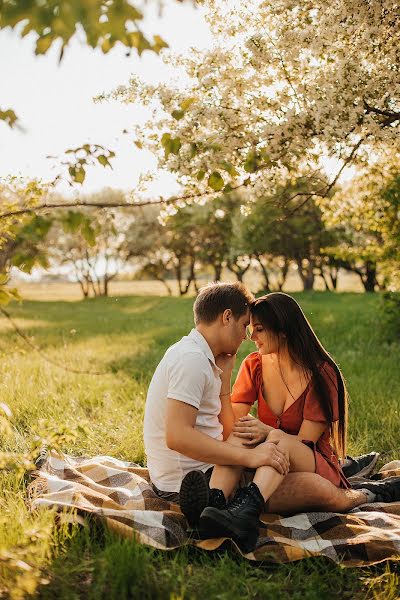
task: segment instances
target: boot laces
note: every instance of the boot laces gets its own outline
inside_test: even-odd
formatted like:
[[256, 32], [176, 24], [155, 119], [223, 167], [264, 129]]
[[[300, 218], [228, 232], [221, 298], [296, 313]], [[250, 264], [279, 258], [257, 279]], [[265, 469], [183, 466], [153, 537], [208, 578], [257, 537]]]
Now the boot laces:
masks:
[[230, 503], [229, 504], [229, 509], [232, 509], [239, 508], [243, 503], [248, 496], [248, 488], [244, 487], [245, 488], [239, 488], [236, 492], [234, 497]]

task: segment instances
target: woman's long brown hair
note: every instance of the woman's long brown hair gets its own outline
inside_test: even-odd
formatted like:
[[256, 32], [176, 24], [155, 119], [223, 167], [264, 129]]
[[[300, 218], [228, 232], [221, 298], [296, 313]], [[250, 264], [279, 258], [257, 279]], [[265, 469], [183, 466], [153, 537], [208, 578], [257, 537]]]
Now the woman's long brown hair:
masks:
[[[284, 334], [291, 359], [302, 368], [307, 375], [311, 374], [318, 399], [326, 420], [330, 427], [330, 433], [336, 454], [341, 457], [346, 456], [347, 418], [347, 412], [348, 396], [344, 379], [338, 366], [322, 345], [304, 314], [298, 303], [290, 296], [281, 292], [274, 292], [256, 299], [250, 308], [251, 315], [257, 318], [265, 329], [280, 337], [279, 334]], [[336, 373], [336, 382], [334, 382], [338, 394], [339, 420], [333, 423], [333, 409], [327, 384], [321, 372], [321, 366], [324, 362], [329, 363]]]

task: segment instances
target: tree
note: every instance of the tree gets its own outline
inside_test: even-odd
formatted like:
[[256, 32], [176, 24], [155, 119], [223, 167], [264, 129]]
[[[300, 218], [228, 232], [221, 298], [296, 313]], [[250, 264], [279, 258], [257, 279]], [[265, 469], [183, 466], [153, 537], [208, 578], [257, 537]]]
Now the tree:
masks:
[[154, 279], [161, 282], [166, 288], [169, 295], [172, 295], [172, 290], [167, 280], [172, 276], [173, 258], [170, 252], [166, 246], [166, 228], [159, 222], [159, 209], [150, 205], [149, 206], [138, 208], [126, 233], [126, 247], [130, 261], [135, 260], [138, 270], [134, 276], [139, 279], [144, 277]]
[[[18, 213], [1, 220], [0, 227], [0, 306], [7, 303], [12, 299], [18, 297], [16, 290], [8, 288], [9, 273], [12, 266], [29, 273], [36, 264], [47, 266], [47, 254], [44, 242], [52, 223], [52, 218], [28, 213], [19, 214]], [[11, 178], [4, 182], [0, 182], [0, 204], [3, 210], [16, 209], [22, 205], [29, 208], [33, 208], [45, 198], [47, 193], [47, 188], [36, 181], [25, 182], [17, 178]]]
[[[117, 211], [103, 211], [87, 208], [80, 211], [71, 211], [59, 213], [53, 229], [49, 252], [53, 263], [66, 265], [70, 267], [76, 280], [80, 285], [84, 297], [92, 296], [108, 296], [109, 290], [109, 284], [120, 272], [125, 267], [130, 255], [126, 243], [126, 231], [130, 223], [124, 215]], [[98, 193], [87, 197], [87, 202], [106, 200], [110, 202], [121, 198], [122, 192], [106, 189]]]
[[135, 258], [140, 269], [135, 277], [143, 275], [153, 277], [165, 285], [169, 294], [173, 293], [167, 281], [173, 275], [177, 281], [179, 295], [183, 296], [187, 294], [192, 283], [197, 290], [196, 273], [196, 263], [199, 257], [201, 240], [195, 219], [194, 207], [187, 207], [177, 211], [164, 218], [164, 224], [160, 222], [158, 208], [150, 206], [138, 210], [128, 230], [126, 244], [130, 259]]
[[300, 170], [312, 172], [321, 154], [337, 158], [340, 164], [334, 177], [313, 190], [314, 197], [326, 197], [345, 166], [357, 158], [361, 162], [383, 147], [398, 148], [397, 132], [400, 120], [400, 109], [397, 89], [400, 37], [396, 4], [388, 0], [334, 0], [327, 11], [323, 0], [295, 3], [291, 0], [225, 4], [209, 0], [206, 4], [215, 43], [212, 50], [193, 52], [190, 57], [171, 56], [168, 61], [184, 70], [188, 76], [186, 89], [169, 86], [147, 86], [134, 79], [129, 87], [116, 92], [124, 101], [154, 103], [157, 98], [164, 113], [137, 131], [138, 142], [158, 155], [159, 166], [175, 173], [184, 190], [183, 196], [193, 200], [203, 194], [215, 199], [221, 191], [246, 187], [254, 198], [260, 197], [284, 177], [289, 179]]
[[399, 192], [398, 155], [387, 154], [380, 160], [360, 172], [358, 176], [336, 193], [328, 206], [323, 205], [325, 216], [331, 226], [340, 224], [347, 235], [341, 243], [328, 249], [329, 254], [342, 262], [344, 267], [358, 274], [365, 290], [369, 292], [384, 288], [389, 284], [395, 285], [396, 273], [399, 269], [400, 259], [398, 250], [400, 238], [399, 211], [400, 205]]

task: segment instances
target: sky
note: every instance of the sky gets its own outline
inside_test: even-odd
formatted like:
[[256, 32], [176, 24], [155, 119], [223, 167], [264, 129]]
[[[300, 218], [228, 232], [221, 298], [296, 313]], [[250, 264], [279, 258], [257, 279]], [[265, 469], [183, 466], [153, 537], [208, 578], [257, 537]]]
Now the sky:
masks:
[[[127, 191], [134, 190], [140, 174], [156, 167], [155, 157], [146, 151], [141, 151], [133, 144], [133, 136], [122, 132], [135, 123], [146, 120], [148, 111], [116, 101], [94, 102], [93, 98], [128, 83], [131, 76], [135, 74], [150, 84], [170, 78], [171, 71], [154, 52], [144, 52], [140, 58], [134, 51], [128, 58], [124, 46], [118, 45], [105, 55], [101, 51], [89, 48], [77, 36], [71, 40], [60, 65], [58, 60], [59, 46], [52, 48], [46, 55], [34, 56], [35, 35], [31, 34], [22, 39], [13, 30], [0, 30], [0, 109], [12, 108], [19, 118], [23, 130], [11, 129], [0, 120], [0, 178], [11, 175], [50, 181], [58, 174], [57, 162], [47, 156], [62, 157], [65, 150], [81, 146], [85, 143], [99, 144], [116, 152], [116, 158], [112, 160], [113, 170], [97, 166], [88, 168], [84, 185], [71, 188], [65, 184], [57, 188], [63, 194], [90, 193], [109, 187]], [[161, 35], [173, 50], [180, 52], [190, 51], [190, 47], [205, 48], [211, 47], [212, 39], [201, 9], [188, 2], [182, 4], [173, 0], [165, 0], [165, 8], [160, 18], [154, 4], [146, 3], [144, 28], [146, 32]], [[155, 197], [175, 194], [179, 191], [172, 174], [162, 173], [148, 191]], [[329, 174], [337, 170], [337, 161], [325, 161], [325, 167]], [[346, 176], [352, 176], [351, 170]]]
[[[50, 180], [59, 172], [55, 168], [56, 162], [46, 156], [61, 156], [66, 149], [79, 147], [85, 143], [99, 144], [116, 152], [112, 170], [101, 166], [88, 168], [86, 180], [79, 190], [84, 193], [91, 193], [106, 187], [128, 190], [134, 189], [141, 172], [154, 168], [156, 160], [147, 152], [138, 150], [133, 143], [133, 136], [121, 132], [135, 122], [146, 119], [147, 111], [114, 100], [94, 104], [93, 98], [128, 83], [131, 75], [136, 74], [151, 84], [168, 77], [168, 69], [153, 52], [144, 52], [140, 58], [134, 51], [129, 58], [121, 44], [105, 55], [99, 50], [92, 50], [76, 37], [68, 46], [60, 65], [58, 61], [59, 45], [40, 57], [34, 54], [35, 38], [33, 34], [21, 39], [13, 30], [1, 30], [0, 35], [0, 78], [1, 82], [0, 109], [12, 108], [19, 118], [23, 131], [11, 129], [0, 120], [0, 178], [12, 175]], [[145, 31], [161, 35], [173, 50], [184, 51], [191, 47], [206, 48], [211, 44], [211, 37], [201, 9], [189, 3], [181, 4], [174, 1], [167, 4], [160, 19], [150, 2], [146, 7]], [[173, 178], [166, 175], [159, 182], [159, 193], [176, 193]], [[60, 191], [64, 193], [74, 193], [65, 185]]]

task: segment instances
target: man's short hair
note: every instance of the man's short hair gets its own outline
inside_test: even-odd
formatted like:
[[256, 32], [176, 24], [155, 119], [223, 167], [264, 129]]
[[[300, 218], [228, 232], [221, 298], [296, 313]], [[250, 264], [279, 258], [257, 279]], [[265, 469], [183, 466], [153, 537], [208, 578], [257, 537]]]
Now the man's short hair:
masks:
[[201, 288], [195, 301], [193, 308], [195, 324], [204, 323], [209, 324], [214, 322], [226, 309], [230, 309], [233, 315], [236, 320], [245, 314], [250, 305], [254, 301], [254, 297], [244, 284], [240, 282], [229, 283], [219, 282], [215, 282]]

